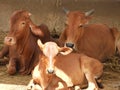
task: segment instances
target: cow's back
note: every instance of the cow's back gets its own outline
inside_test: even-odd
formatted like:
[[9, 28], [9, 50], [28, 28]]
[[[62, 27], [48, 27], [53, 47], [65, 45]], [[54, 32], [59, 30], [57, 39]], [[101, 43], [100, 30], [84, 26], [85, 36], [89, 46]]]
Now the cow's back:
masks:
[[106, 25], [102, 24], [91, 24], [84, 27], [84, 33], [82, 37], [81, 37], [77, 43], [78, 52], [87, 54], [88, 56], [96, 58], [102, 60], [114, 54], [115, 50], [115, 39], [110, 29], [110, 27], [109, 29]]
[[[55, 67], [56, 65], [56, 72], [55, 70], [57, 76], [60, 71], [60, 75], [63, 75], [61, 76], [59, 77], [61, 78], [62, 76], [62, 80], [65, 80], [67, 83], [68, 78], [66, 78], [66, 80], [64, 75], [65, 74], [69, 77], [72, 82], [77, 85], [77, 84], [81, 84], [85, 83], [83, 82], [85, 78], [84, 79], [84, 74], [81, 69], [81, 64], [80, 55], [75, 53], [70, 53], [72, 54], [64, 55], [58, 55], [56, 58]], [[77, 77], [81, 76], [80, 77], [80, 78]], [[64, 74], [63, 73], [61, 72], [64, 72]], [[72, 73], [75, 72], [77, 73]]]

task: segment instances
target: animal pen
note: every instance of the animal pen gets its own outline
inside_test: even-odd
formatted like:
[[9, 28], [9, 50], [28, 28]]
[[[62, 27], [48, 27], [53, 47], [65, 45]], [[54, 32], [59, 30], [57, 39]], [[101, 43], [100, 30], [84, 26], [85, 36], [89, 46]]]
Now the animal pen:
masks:
[[[9, 20], [10, 18], [12, 13], [17, 10], [26, 10], [30, 12], [32, 14], [31, 19], [38, 25], [42, 23], [46, 24], [48, 27], [52, 36], [56, 38], [57, 37], [58, 38], [61, 33], [64, 29], [65, 22], [66, 20], [66, 16], [62, 9], [64, 7], [70, 10], [71, 11], [77, 10], [85, 12], [91, 9], [95, 9], [95, 13], [94, 13], [90, 23], [102, 23], [106, 24], [110, 27], [114, 27], [118, 28], [119, 31], [120, 29], [120, 0], [0, 0], [0, 44], [0, 49], [2, 49], [4, 41], [4, 38], [7, 34], [9, 30], [9, 25], [10, 27]], [[103, 81], [104, 89], [102, 90], [120, 90], [120, 76], [119, 78], [120, 72], [120, 59], [117, 55], [110, 57], [109, 58], [104, 64], [104, 71], [102, 79]], [[9, 75], [6, 71], [7, 70], [6, 66], [8, 65], [2, 65], [2, 63], [0, 63], [0, 90], [26, 90], [26, 87], [31, 78], [31, 75], [25, 75], [25, 76], [18, 74], [13, 75]], [[4, 60], [2, 59], [0, 59], [0, 60]]]

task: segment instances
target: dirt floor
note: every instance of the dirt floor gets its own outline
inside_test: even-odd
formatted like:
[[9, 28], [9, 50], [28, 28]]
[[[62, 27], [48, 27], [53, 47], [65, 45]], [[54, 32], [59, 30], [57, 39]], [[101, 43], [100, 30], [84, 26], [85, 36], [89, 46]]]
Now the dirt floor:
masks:
[[[117, 27], [119, 31], [120, 29], [120, 0], [0, 0], [0, 49], [3, 45], [3, 38], [4, 38], [6, 34], [5, 32], [9, 30], [9, 19], [11, 15], [15, 10], [24, 9], [30, 11], [32, 14], [32, 20], [37, 24], [43, 23], [47, 24], [51, 32], [52, 33], [56, 33], [59, 35], [64, 29], [65, 15], [61, 8], [64, 7], [68, 8], [70, 10], [74, 10], [87, 11], [93, 8], [95, 9], [95, 13], [90, 23], [96, 23], [100, 22], [106, 24], [111, 27]], [[7, 74], [6, 70], [6, 66], [0, 66], [0, 90], [26, 90], [26, 86], [31, 78], [31, 75], [28, 76], [28, 75], [25, 76], [17, 74], [12, 76]], [[120, 90], [120, 70], [119, 72], [113, 71], [109, 68], [105, 68], [102, 80], [103, 80], [104, 89], [102, 90]], [[16, 86], [14, 88], [14, 85], [18, 85]], [[12, 87], [9, 86], [12, 84]], [[22, 85], [24, 86], [19, 86]], [[22, 87], [24, 88], [21, 88]]]
[[[4, 66], [0, 66], [0, 90], [26, 90], [26, 87], [29, 82], [31, 78], [31, 75], [27, 75], [25, 76], [17, 74], [12, 76], [7, 74], [6, 69], [6, 67]], [[103, 71], [105, 72], [104, 73], [102, 78], [102, 82], [104, 86], [104, 89], [99, 89], [102, 90], [120, 90], [120, 75], [119, 77], [120, 73], [112, 71], [113, 70], [107, 69]], [[15, 86], [16, 85], [18, 86]]]

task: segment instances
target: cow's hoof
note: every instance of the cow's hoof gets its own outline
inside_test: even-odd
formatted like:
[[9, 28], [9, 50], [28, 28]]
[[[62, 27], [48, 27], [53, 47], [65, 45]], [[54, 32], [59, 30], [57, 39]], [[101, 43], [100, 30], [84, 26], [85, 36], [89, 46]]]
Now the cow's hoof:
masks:
[[19, 71], [19, 73], [21, 73], [25, 72], [25, 67], [22, 67]]
[[11, 66], [12, 67], [8, 66], [7, 65], [8, 71], [7, 69], [8, 74], [12, 75], [16, 73], [16, 68]]

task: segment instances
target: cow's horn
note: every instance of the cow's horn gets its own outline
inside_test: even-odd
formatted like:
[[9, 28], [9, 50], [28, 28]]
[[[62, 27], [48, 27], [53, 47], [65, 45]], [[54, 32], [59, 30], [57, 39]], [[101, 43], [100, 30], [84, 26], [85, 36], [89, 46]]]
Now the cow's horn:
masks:
[[62, 8], [65, 13], [68, 14], [69, 13], [69, 9], [68, 11], [67, 9], [63, 7], [64, 8]]
[[89, 16], [93, 14], [95, 10], [93, 9], [87, 12], [85, 12], [85, 16]]

